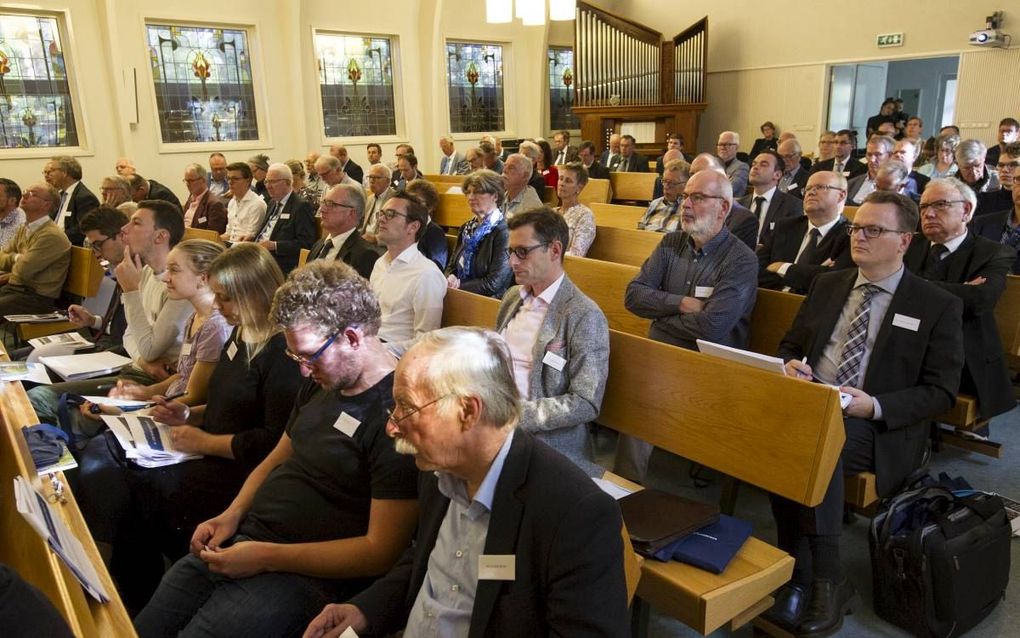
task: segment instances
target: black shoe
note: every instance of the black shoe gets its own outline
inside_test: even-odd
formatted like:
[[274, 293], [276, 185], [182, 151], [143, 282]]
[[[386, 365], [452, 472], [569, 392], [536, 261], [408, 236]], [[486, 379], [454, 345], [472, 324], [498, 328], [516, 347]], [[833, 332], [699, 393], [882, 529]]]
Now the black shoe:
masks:
[[792, 633], [798, 628], [807, 598], [807, 591], [804, 585], [788, 583], [776, 592], [773, 606], [761, 614], [762, 618], [782, 629]]
[[845, 615], [851, 613], [860, 602], [860, 598], [850, 580], [845, 577], [838, 585], [830, 580], [817, 580], [812, 583], [810, 600], [806, 607], [796, 634], [800, 638], [819, 638], [831, 635], [841, 629]]

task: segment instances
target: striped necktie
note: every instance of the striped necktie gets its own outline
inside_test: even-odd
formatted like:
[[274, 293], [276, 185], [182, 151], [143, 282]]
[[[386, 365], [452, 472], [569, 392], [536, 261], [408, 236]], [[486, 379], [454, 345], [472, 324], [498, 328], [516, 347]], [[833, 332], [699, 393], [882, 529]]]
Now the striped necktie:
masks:
[[855, 312], [842, 349], [837, 370], [836, 384], [842, 386], [846, 385], [860, 388], [860, 379], [859, 379], [861, 363], [865, 350], [867, 339], [870, 318], [871, 302], [873, 295], [882, 290], [877, 286], [867, 283], [863, 288], [863, 297]]

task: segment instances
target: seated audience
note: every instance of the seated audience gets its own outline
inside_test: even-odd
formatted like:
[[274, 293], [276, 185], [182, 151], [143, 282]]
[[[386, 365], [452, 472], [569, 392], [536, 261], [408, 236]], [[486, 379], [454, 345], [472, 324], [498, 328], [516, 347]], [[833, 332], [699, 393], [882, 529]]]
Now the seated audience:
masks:
[[564, 165], [569, 162], [577, 161], [577, 147], [570, 145], [570, 132], [566, 130], [560, 130], [555, 133], [553, 137], [553, 150], [555, 156], [552, 163], [555, 166]]
[[781, 220], [803, 215], [803, 205], [800, 199], [779, 190], [778, 185], [785, 172], [785, 161], [774, 151], [765, 151], [752, 158], [748, 181], [752, 188], [752, 193], [736, 198], [739, 203], [750, 210], [757, 220], [756, 239], [756, 247], [762, 244], [774, 230], [777, 223]]
[[447, 285], [442, 271], [418, 249], [418, 242], [424, 235], [428, 220], [427, 208], [408, 193], [397, 193], [387, 201], [386, 207], [379, 214], [378, 238], [386, 247], [386, 252], [376, 260], [370, 278], [370, 285], [378, 298], [381, 311], [381, 323], [378, 335], [390, 352], [399, 357], [423, 334], [440, 327]]
[[115, 164], [115, 171], [117, 175], [127, 178], [135, 174], [135, 167], [132, 160], [130, 158], [120, 157]]
[[[684, 152], [684, 139], [682, 135], [678, 133], [667, 133], [666, 138], [667, 148], [663, 155], [656, 158], [656, 172], [661, 177], [664, 171], [664, 164], [672, 158], [666, 158], [666, 152], [675, 151], [681, 154], [674, 159], [682, 159], [688, 163], [693, 160], [693, 157]], [[593, 179], [595, 177], [590, 175]]]
[[848, 178], [847, 195], [847, 201], [852, 205], [860, 205], [868, 195], [876, 189], [876, 180], [880, 166], [891, 156], [895, 145], [895, 140], [891, 137], [879, 134], [871, 137], [868, 141], [866, 147], [866, 157], [867, 163], [865, 172]]
[[103, 179], [100, 190], [102, 198], [102, 204], [111, 207], [115, 207], [125, 202], [132, 201], [132, 189], [131, 184], [126, 178], [119, 176], [110, 176]]
[[341, 168], [345, 175], [360, 186], [364, 176], [363, 169], [355, 162], [350, 158], [347, 150], [343, 144], [333, 144], [330, 148], [330, 155], [334, 157], [340, 162]]
[[225, 201], [229, 196], [229, 184], [226, 179], [227, 171], [227, 161], [225, 156], [219, 152], [212, 152], [208, 158], [208, 174], [207, 181], [209, 190], [215, 196]]
[[140, 638], [197, 634], [228, 637], [255, 635], [295, 636], [327, 602], [347, 599], [390, 569], [410, 542], [418, 515], [416, 484], [418, 475], [410, 458], [397, 454], [385, 431], [393, 401], [394, 359], [379, 340], [380, 310], [367, 282], [345, 263], [315, 262], [293, 272], [275, 295], [270, 320], [284, 329], [288, 353], [308, 379], [300, 389], [284, 433], [271, 453], [253, 470], [232, 502], [221, 514], [198, 525], [190, 541], [191, 554], [174, 563], [146, 607], [133, 619]]
[[341, 261], [351, 266], [365, 279], [370, 277], [379, 253], [377, 246], [366, 241], [357, 231], [365, 206], [364, 194], [358, 185], [338, 184], [328, 189], [319, 206], [319, 214], [324, 235], [311, 247], [308, 257], [309, 262], [314, 260]]
[[209, 394], [204, 405], [189, 406], [183, 402], [158, 400], [151, 416], [171, 426], [174, 446], [182, 452], [201, 454], [203, 458], [158, 469], [145, 469], [125, 457], [123, 450], [110, 431], [92, 440], [82, 455], [79, 501], [94, 539], [112, 545], [110, 569], [128, 609], [138, 612], [149, 600], [164, 572], [164, 555], [175, 561], [188, 552], [189, 538], [197, 525], [225, 509], [247, 476], [276, 445], [293, 405], [301, 379], [296, 363], [286, 356], [284, 335], [268, 319], [273, 295], [284, 280], [278, 266], [266, 250], [251, 243], [235, 246], [216, 258], [208, 268], [208, 280], [216, 309], [233, 329], [208, 379]]
[[162, 200], [173, 204], [179, 208], [181, 207], [180, 201], [174, 193], [168, 188], [155, 180], [149, 180], [134, 172], [128, 179], [132, 187], [132, 201], [139, 203], [144, 200]]
[[494, 142], [483, 140], [478, 147], [481, 152], [482, 167], [498, 174], [502, 173], [504, 165], [501, 155], [502, 149], [498, 149]]
[[774, 124], [770, 121], [766, 121], [759, 127], [763, 137], [755, 140], [749, 153], [749, 158], [756, 158], [762, 151], [769, 150], [778, 152], [779, 141], [776, 136], [776, 129]]
[[469, 174], [472, 172], [484, 168], [484, 152], [478, 147], [470, 147], [465, 153], [465, 158], [469, 166], [469, 171], [465, 174]]
[[316, 171], [315, 165], [321, 155], [313, 151], [306, 156], [303, 166], [304, 166], [306, 178], [306, 185], [302, 196], [310, 202], [319, 202], [327, 187], [326, 183], [321, 179]]
[[455, 247], [445, 271], [449, 286], [491, 297], [501, 297], [509, 286], [513, 275], [508, 263], [507, 252], [508, 233], [505, 219], [500, 211], [504, 196], [503, 181], [499, 174], [485, 169], [470, 174], [465, 178], [462, 188], [474, 217], [463, 225], [459, 231]]
[[[310, 188], [306, 178], [306, 174], [303, 162], [294, 159], [283, 162], [291, 169], [293, 181], [292, 186], [294, 191], [307, 201], [314, 207], [321, 197], [321, 189], [315, 188]], [[322, 184], [321, 180], [318, 180], [318, 184]]]
[[929, 181], [928, 177], [922, 175], [913, 169], [919, 153], [918, 143], [912, 139], [906, 137], [897, 141], [891, 156], [904, 164], [907, 170], [907, 177], [904, 186], [904, 193], [909, 195], [917, 201]]
[[[758, 220], [750, 211], [734, 199], [725, 223], [730, 232], [753, 250], [757, 248]], [[717, 156], [709, 153], [703, 153], [696, 156], [690, 167], [691, 176], [703, 170], [711, 170], [726, 175], [722, 163]]]
[[531, 160], [524, 155], [519, 153], [509, 155], [505, 162], [502, 177], [506, 192], [500, 209], [504, 218], [509, 219], [517, 213], [542, 207], [543, 203], [533, 187], [528, 182], [533, 169]]
[[955, 157], [958, 170], [958, 177], [976, 193], [995, 192], [1001, 189], [997, 171], [985, 165], [985, 157], [988, 151], [983, 143], [975, 139], [967, 139], [960, 142], [957, 146], [955, 152]]
[[958, 169], [955, 158], [955, 150], [960, 141], [959, 133], [942, 133], [934, 140], [934, 156], [926, 163], [918, 168], [917, 172], [931, 179], [955, 175]]
[[661, 196], [651, 201], [644, 214], [637, 224], [637, 229], [660, 232], [673, 232], [679, 227], [681, 215], [679, 214], [682, 201], [681, 197], [683, 189], [690, 177], [691, 167], [681, 159], [667, 159], [660, 181], [662, 192]]
[[[529, 433], [535, 412], [520, 406], [506, 347], [498, 335], [475, 328], [453, 327], [427, 334], [399, 363], [394, 389], [396, 408], [387, 427], [399, 452], [413, 455], [419, 469], [420, 516], [416, 539], [390, 573], [358, 596], [338, 598], [348, 603], [328, 605], [308, 627], [305, 637], [335, 636], [350, 627], [359, 635], [388, 635], [407, 627], [408, 633], [457, 636], [624, 636], [629, 634], [619, 509], [586, 475]], [[514, 554], [517, 567], [514, 578], [480, 578], [476, 566], [487, 567], [485, 555]]]
[[532, 172], [527, 184], [534, 189], [536, 196], [540, 200], [546, 186], [545, 178], [539, 168], [542, 149], [537, 143], [526, 140], [520, 143], [518, 152], [528, 158], [532, 164]]
[[460, 152], [456, 151], [453, 138], [448, 135], [444, 135], [439, 138], [439, 145], [442, 152], [439, 174], [444, 175], [466, 175], [470, 169], [468, 163]]
[[612, 133], [609, 138], [608, 148], [602, 152], [599, 161], [608, 171], [612, 171], [619, 162], [619, 157], [621, 153], [620, 142], [621, 144], [621, 137], [619, 133]]
[[804, 190], [804, 214], [777, 222], [775, 229], [757, 250], [759, 264], [758, 287], [805, 294], [816, 276], [824, 272], [853, 267], [849, 249], [848, 222], [842, 215], [846, 199], [846, 177], [830, 171], [812, 173]]
[[812, 172], [823, 171], [832, 171], [841, 173], [848, 179], [866, 172], [868, 168], [854, 158], [856, 143], [856, 132], [850, 129], [842, 129], [834, 135], [832, 147], [833, 153], [830, 158], [817, 161], [812, 168]]
[[1012, 193], [1017, 173], [1017, 169], [1020, 165], [1020, 142], [1014, 142], [1007, 145], [1005, 149], [1000, 153], [996, 169], [1001, 187], [994, 191], [986, 191], [977, 193], [977, 208], [974, 215], [983, 215], [1012, 208]]
[[187, 165], [184, 173], [184, 181], [189, 193], [188, 198], [183, 207], [185, 227], [214, 230], [221, 235], [226, 231], [227, 221], [227, 210], [223, 201], [209, 190], [206, 169], [200, 164], [195, 163]]
[[252, 173], [254, 182], [252, 186], [252, 190], [261, 197], [265, 199], [268, 205], [270, 202], [270, 197], [267, 190], [265, 182], [270, 163], [269, 157], [264, 154], [258, 154], [249, 158], [247, 161]]
[[253, 240], [265, 221], [267, 209], [266, 201], [252, 190], [251, 185], [253, 177], [250, 167], [245, 162], [235, 162], [227, 166], [227, 181], [229, 185], [229, 200], [227, 204], [228, 218], [226, 231], [220, 236], [223, 240], [233, 243]]
[[873, 135], [878, 134], [884, 135], [886, 133], [879, 133], [880, 124], [887, 123], [892, 124], [895, 133], [895, 98], [890, 98], [885, 99], [882, 103], [878, 114], [868, 118], [866, 125], [866, 137], [870, 139]]
[[[1011, 249], [1015, 255], [1015, 260], [1010, 270], [1011, 274], [1020, 275], [1020, 188], [1014, 187], [1011, 192], [1012, 202], [1009, 208], [993, 213], [983, 214], [973, 219], [971, 227], [975, 234], [1001, 243]], [[1000, 154], [1000, 161], [1004, 158]]]
[[619, 149], [620, 149], [619, 155], [614, 156], [615, 163], [608, 168], [612, 172], [649, 172], [649, 168], [647, 159], [636, 151], [636, 139], [632, 136], [628, 134], [620, 135]]
[[777, 152], [783, 160], [785, 168], [783, 175], [778, 184], [779, 191], [801, 199], [805, 198], [803, 190], [807, 183], [810, 171], [810, 162], [802, 156], [802, 147], [796, 138], [783, 141], [779, 143]]
[[825, 161], [833, 158], [836, 155], [834, 149], [836, 132], [827, 130], [820, 135], [818, 145], [818, 153], [815, 159], [815, 163]]
[[875, 190], [904, 194], [916, 202], [920, 200], [919, 196], [908, 190], [909, 182], [909, 170], [906, 164], [894, 158], [886, 159], [880, 166], [875, 181]]
[[1020, 121], [1011, 117], [1007, 117], [1000, 120], [998, 127], [998, 143], [987, 150], [985, 160], [985, 164], [992, 166], [996, 166], [1000, 160], [1000, 155], [1006, 151], [1007, 146], [1020, 140]]
[[391, 188], [398, 192], [403, 190], [407, 183], [415, 179], [423, 178], [423, 174], [418, 169], [418, 160], [416, 156], [409, 153], [398, 159], [397, 164], [397, 170], [392, 174]]
[[325, 155], [318, 158], [315, 162], [315, 170], [320, 180], [324, 185], [324, 190], [328, 190], [329, 188], [338, 184], [343, 184], [360, 187], [361, 189], [361, 185], [343, 172], [341, 163], [337, 158], [330, 155]]
[[121, 298], [122, 292], [113, 275], [114, 268], [122, 262], [124, 255], [124, 242], [122, 236], [122, 229], [129, 221], [128, 216], [120, 210], [103, 205], [91, 211], [81, 218], [80, 227], [94, 255], [99, 259], [106, 262], [107, 274], [114, 283], [114, 288], [106, 312], [100, 316], [92, 313], [81, 304], [71, 304], [68, 308], [68, 320], [85, 330], [84, 336], [95, 343], [98, 350], [114, 350], [123, 351], [123, 339], [127, 326], [127, 320]]
[[720, 134], [716, 146], [716, 155], [723, 165], [724, 170], [732, 186], [734, 197], [742, 197], [745, 193], [747, 188], [749, 171], [749, 165], [737, 158], [740, 142], [739, 134], [731, 131], [726, 131]]
[[[378, 143], [372, 142], [366, 145], [366, 154], [369, 164], [369, 168], [376, 165], [381, 165], [389, 167], [381, 162], [382, 154], [382, 148]], [[366, 169], [362, 183], [363, 190], [368, 190], [369, 186], [368, 174]], [[308, 169], [310, 174], [314, 174], [313, 168], [309, 167]]]
[[609, 171], [604, 165], [597, 160], [595, 146], [591, 141], [583, 140], [578, 149], [578, 158], [582, 163], [587, 171], [590, 179], [609, 179]]
[[378, 213], [384, 207], [387, 200], [395, 191], [391, 187], [392, 173], [389, 168], [380, 162], [369, 167], [367, 174], [368, 187], [366, 192], [368, 196], [362, 221], [358, 228], [365, 240], [373, 244], [377, 244], [376, 233], [378, 222]]
[[923, 121], [921, 117], [916, 115], [908, 117], [905, 124], [904, 134], [902, 139], [906, 139], [911, 140], [917, 146], [919, 151], [924, 142], [923, 127]]
[[[0, 248], [0, 323], [4, 315], [46, 313], [54, 311], [64, 285], [70, 263], [71, 242], [61, 228], [52, 221], [51, 217], [60, 205], [60, 196], [56, 189], [46, 184], [36, 184], [25, 190], [20, 204], [25, 216], [25, 222], [6, 245]], [[75, 232], [79, 232], [77, 219], [74, 220]]]
[[[273, 254], [285, 275], [296, 267], [301, 248], [311, 248], [316, 239], [316, 228], [313, 214], [314, 206], [293, 191], [291, 171], [287, 164], [271, 164], [266, 174], [264, 181], [269, 201], [266, 220], [256, 234], [254, 240]], [[360, 190], [360, 186], [355, 184], [356, 189]]]
[[5, 178], [0, 178], [0, 218], [0, 249], [6, 246], [14, 237], [18, 230], [25, 222], [25, 213], [20, 207], [23, 194], [18, 184], [12, 180]]
[[[541, 174], [544, 180], [544, 185], [547, 187], [555, 188], [558, 182], [558, 169], [554, 163], [552, 150], [550, 144], [545, 139], [537, 139], [536, 144], [541, 148], [541, 154], [534, 169]], [[540, 199], [544, 193], [544, 187], [541, 191], [537, 191]]]
[[99, 200], [82, 182], [82, 167], [76, 158], [64, 155], [52, 157], [44, 167], [43, 173], [46, 183], [58, 191], [56, 209], [50, 216], [65, 233], [72, 245], [81, 246], [84, 237], [78, 227], [78, 221], [82, 215], [99, 206]]
[[569, 231], [569, 241], [565, 248], [565, 254], [584, 258], [595, 238], [596, 228], [593, 211], [578, 200], [588, 181], [587, 171], [580, 162], [570, 162], [560, 167], [557, 194], [560, 206], [556, 208], [556, 212], [563, 216]]
[[417, 200], [427, 209], [428, 221], [424, 233], [417, 242], [418, 248], [423, 254], [439, 267], [440, 271], [444, 271], [449, 255], [449, 247], [444, 230], [432, 220], [440, 203], [440, 197], [436, 187], [425, 179], [417, 179], [411, 181], [405, 188], [403, 192]]

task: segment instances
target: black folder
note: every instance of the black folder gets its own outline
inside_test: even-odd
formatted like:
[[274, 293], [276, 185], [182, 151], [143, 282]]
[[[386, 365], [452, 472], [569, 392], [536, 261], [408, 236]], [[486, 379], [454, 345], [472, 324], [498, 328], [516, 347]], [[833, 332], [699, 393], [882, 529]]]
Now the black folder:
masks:
[[644, 489], [619, 499], [622, 515], [634, 547], [639, 553], [650, 555], [667, 545], [694, 532], [703, 527], [717, 522], [719, 518], [719, 511], [717, 506], [685, 498], [677, 495], [654, 489]]

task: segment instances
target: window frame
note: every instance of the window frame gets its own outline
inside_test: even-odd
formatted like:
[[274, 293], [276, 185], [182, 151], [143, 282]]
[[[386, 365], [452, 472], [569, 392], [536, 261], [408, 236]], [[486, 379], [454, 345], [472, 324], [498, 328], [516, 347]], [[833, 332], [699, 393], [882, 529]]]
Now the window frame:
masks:
[[[446, 129], [455, 141], [478, 141], [483, 135], [491, 135], [498, 138], [513, 139], [517, 137], [515, 125], [516, 117], [515, 102], [507, 96], [516, 95], [513, 71], [513, 56], [516, 52], [511, 42], [500, 40], [482, 40], [475, 38], [450, 35], [443, 38], [442, 45], [439, 52], [440, 60], [439, 69], [443, 90]], [[490, 45], [502, 46], [504, 129], [500, 130], [492, 130], [472, 132], [452, 132], [452, 115], [450, 111], [450, 91], [447, 49], [450, 43]]]

